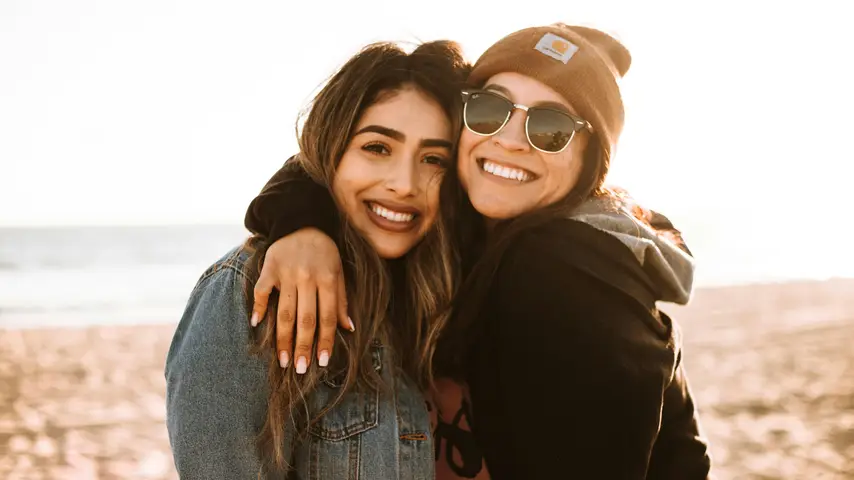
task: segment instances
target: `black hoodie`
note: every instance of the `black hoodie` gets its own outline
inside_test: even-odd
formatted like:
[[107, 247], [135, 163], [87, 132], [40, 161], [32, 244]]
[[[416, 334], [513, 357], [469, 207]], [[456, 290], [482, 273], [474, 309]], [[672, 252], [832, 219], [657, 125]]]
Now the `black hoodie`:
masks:
[[[593, 200], [582, 206], [572, 219], [558, 219], [520, 234], [508, 249], [475, 318], [469, 322], [463, 376], [470, 388], [474, 435], [493, 479], [581, 478], [586, 479], [710, 479], [710, 459], [682, 362], [681, 339], [677, 325], [656, 307], [658, 301], [688, 302], [693, 276], [693, 261], [687, 252], [660, 238], [655, 232], [618, 207]], [[311, 181], [295, 163], [285, 163], [250, 205], [245, 218], [246, 228], [274, 240], [307, 226], [317, 227], [336, 239], [339, 215], [327, 189]]]

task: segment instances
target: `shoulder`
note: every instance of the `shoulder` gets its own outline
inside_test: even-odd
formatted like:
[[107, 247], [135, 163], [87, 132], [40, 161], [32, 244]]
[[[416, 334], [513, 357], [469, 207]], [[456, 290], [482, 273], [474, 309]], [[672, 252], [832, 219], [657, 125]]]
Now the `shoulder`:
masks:
[[257, 267], [251, 264], [253, 260], [253, 250], [245, 245], [241, 245], [232, 249], [204, 270], [191, 293], [187, 303], [182, 321], [191, 321], [207, 323], [216, 322], [224, 316], [240, 315], [249, 312], [248, 296], [252, 289], [257, 278]]
[[198, 280], [189, 297], [182, 316], [177, 326], [167, 357], [167, 374], [177, 361], [190, 361], [207, 362], [221, 355], [226, 350], [234, 354], [247, 355], [251, 344], [251, 330], [249, 324], [250, 305], [248, 296], [254, 283], [252, 270], [249, 266], [252, 251], [242, 246], [234, 248], [206, 269]]
[[642, 275], [642, 268], [632, 252], [617, 238], [584, 222], [571, 219], [553, 219], [520, 233], [512, 242], [508, 249], [507, 258], [517, 261], [534, 261], [553, 262], [561, 266], [571, 265], [575, 269], [606, 281], [614, 277], [615, 270], [621, 270], [636, 275]]
[[240, 282], [247, 282], [254, 283], [257, 276], [254, 272], [254, 268], [250, 263], [252, 259], [253, 250], [245, 244], [233, 248], [204, 270], [204, 271], [197, 282], [193, 292], [195, 294], [213, 284], [219, 283]]
[[554, 219], [518, 234], [509, 245], [499, 268], [499, 279], [507, 286], [524, 283], [535, 285], [546, 283], [562, 288], [595, 292], [611, 297], [628, 297], [646, 308], [654, 306], [654, 300], [644, 292], [632, 288], [649, 288], [650, 281], [632, 252], [617, 238], [583, 222], [569, 219]]
[[668, 365], [673, 362], [672, 327], [657, 312], [654, 302], [646, 302], [626, 290], [638, 289], [638, 294], [644, 290], [643, 271], [631, 252], [616, 239], [584, 223], [570, 220], [557, 220], [520, 234], [509, 247], [494, 279], [490, 295], [492, 317], [488, 321], [516, 342], [531, 339], [531, 350], [541, 350], [545, 343], [572, 356], [573, 345], [597, 345], [596, 349], [576, 348], [575, 353], [587, 352], [609, 361], [624, 362], [650, 360], [659, 366], [661, 361]]

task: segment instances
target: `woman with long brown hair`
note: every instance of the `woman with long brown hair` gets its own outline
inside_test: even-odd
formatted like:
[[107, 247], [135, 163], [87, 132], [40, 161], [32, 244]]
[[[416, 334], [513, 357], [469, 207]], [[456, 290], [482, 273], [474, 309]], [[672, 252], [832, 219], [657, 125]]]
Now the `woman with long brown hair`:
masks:
[[[557, 24], [516, 31], [491, 46], [474, 65], [465, 93], [464, 121], [455, 170], [446, 176], [448, 219], [459, 243], [465, 280], [453, 303], [453, 315], [441, 337], [435, 364], [438, 373], [457, 382], [442, 381], [437, 401], [450, 397], [459, 400], [450, 415], [451, 422], [472, 421], [472, 436], [462, 449], [457, 437], [455, 451], [437, 448], [437, 459], [451, 466], [443, 472], [465, 478], [483, 478], [480, 453], [493, 479], [563, 478], [700, 480], [710, 476], [710, 460], [685, 372], [678, 326], [656, 305], [661, 301], [686, 304], [692, 291], [694, 261], [678, 233], [664, 217], [638, 207], [622, 192], [604, 185], [623, 124], [624, 110], [618, 83], [632, 61], [627, 48], [602, 30]], [[320, 248], [321, 232], [302, 230], [275, 242], [265, 265], [256, 305], [265, 305], [264, 296], [273, 288], [292, 284], [292, 261], [277, 254], [284, 251], [300, 257], [301, 272], [335, 271], [336, 248]], [[247, 227], [277, 237], [294, 230], [283, 226], [294, 216], [313, 215], [312, 225], [335, 237], [321, 225], [333, 212], [319, 208], [299, 213], [286, 206], [294, 194], [272, 187], [254, 200], [247, 214]], [[323, 290], [322, 302], [333, 306], [342, 293]], [[317, 289], [313, 280], [302, 278], [297, 289]], [[291, 332], [294, 327], [280, 320], [280, 330]], [[311, 349], [302, 344], [297, 326], [297, 349]], [[281, 348], [290, 349], [289, 337]]]
[[[421, 392], [429, 382], [435, 341], [448, 315], [441, 313], [454, 291], [456, 278], [452, 249], [439, 212], [439, 190], [442, 176], [454, 153], [461, 107], [459, 89], [467, 68], [455, 43], [431, 41], [408, 53], [388, 42], [369, 46], [350, 59], [329, 81], [312, 102], [299, 136], [300, 152], [289, 164], [298, 179], [322, 186], [324, 195], [313, 197], [341, 215], [336, 224], [345, 264], [342, 289], [360, 293], [350, 297], [349, 311], [362, 320], [358, 327], [335, 337], [336, 355], [323, 350], [317, 363], [275, 354], [276, 301], [271, 302], [265, 327], [253, 332], [240, 319], [250, 316], [254, 286], [270, 240], [258, 234], [223, 257], [202, 275], [191, 295], [166, 359], [167, 425], [177, 469], [182, 479], [241, 478], [379, 478], [422, 479], [434, 478], [429, 419]], [[305, 291], [279, 291], [277, 302], [297, 306], [315, 305], [316, 299]]]

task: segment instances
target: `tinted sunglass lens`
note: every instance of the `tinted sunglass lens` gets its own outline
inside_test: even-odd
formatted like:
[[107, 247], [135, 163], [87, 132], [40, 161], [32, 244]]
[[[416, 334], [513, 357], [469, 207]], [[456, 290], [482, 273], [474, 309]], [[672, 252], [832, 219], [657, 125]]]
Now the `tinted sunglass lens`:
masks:
[[575, 121], [568, 116], [558, 111], [546, 109], [531, 109], [528, 114], [529, 115], [527, 127], [530, 142], [538, 149], [548, 152], [557, 152], [565, 148], [568, 143], [571, 139], [575, 130]]
[[491, 135], [496, 133], [503, 125], [511, 108], [510, 103], [501, 98], [494, 95], [481, 93], [473, 93], [466, 102], [465, 115], [467, 127], [476, 133], [483, 135]]

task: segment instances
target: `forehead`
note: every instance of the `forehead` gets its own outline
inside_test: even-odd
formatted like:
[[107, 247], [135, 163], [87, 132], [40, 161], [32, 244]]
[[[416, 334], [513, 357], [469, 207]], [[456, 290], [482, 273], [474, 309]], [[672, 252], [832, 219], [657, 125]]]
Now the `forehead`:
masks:
[[446, 114], [436, 101], [416, 88], [406, 88], [391, 92], [382, 92], [378, 97], [377, 101], [365, 109], [357, 125], [357, 130], [369, 125], [377, 125], [394, 129], [404, 134], [408, 138], [418, 140], [427, 138], [436, 139], [451, 139], [451, 122]]
[[503, 72], [490, 77], [483, 87], [502, 94], [515, 103], [530, 106], [537, 106], [543, 104], [551, 106], [561, 106], [573, 114], [578, 114], [570, 103], [559, 93], [547, 85], [532, 77], [514, 72]]

